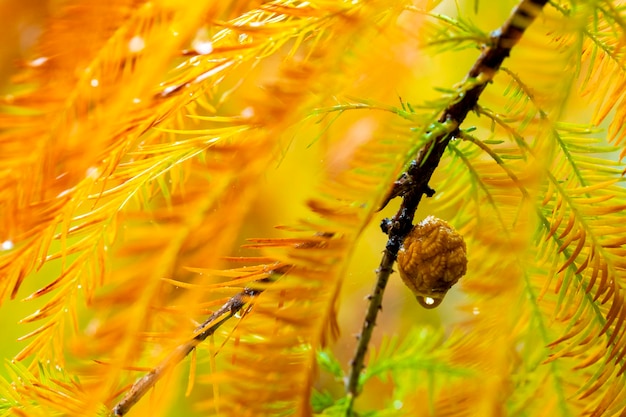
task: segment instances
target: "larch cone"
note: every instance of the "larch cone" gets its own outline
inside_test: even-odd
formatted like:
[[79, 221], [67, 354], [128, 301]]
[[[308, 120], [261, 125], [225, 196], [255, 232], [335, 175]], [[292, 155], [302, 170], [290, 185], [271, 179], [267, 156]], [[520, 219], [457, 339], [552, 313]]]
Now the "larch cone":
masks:
[[451, 226], [447, 222], [433, 216], [429, 216], [414, 227], [405, 238], [397, 257], [400, 276], [404, 282], [415, 295], [419, 303], [426, 308], [435, 308], [441, 303], [447, 292], [465, 274], [467, 269], [466, 246], [462, 236]]

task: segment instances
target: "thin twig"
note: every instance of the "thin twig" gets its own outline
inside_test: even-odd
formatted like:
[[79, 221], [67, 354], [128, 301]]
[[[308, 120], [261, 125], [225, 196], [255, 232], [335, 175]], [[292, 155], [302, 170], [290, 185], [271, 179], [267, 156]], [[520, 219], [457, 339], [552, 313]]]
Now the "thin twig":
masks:
[[468, 73], [455, 101], [444, 110], [438, 121], [439, 125], [436, 131], [427, 132], [435, 137], [418, 154], [407, 170], [396, 183], [382, 207], [395, 197], [402, 197], [401, 206], [393, 218], [383, 220], [381, 227], [388, 235], [388, 239], [381, 262], [377, 270], [377, 282], [373, 293], [369, 298], [369, 304], [354, 356], [350, 364], [350, 372], [346, 385], [346, 391], [350, 400], [345, 414], [351, 416], [353, 403], [359, 392], [359, 379], [364, 366], [365, 355], [370, 341], [378, 313], [381, 308], [384, 291], [404, 238], [413, 226], [414, 215], [423, 195], [432, 196], [434, 192], [428, 184], [450, 140], [458, 136], [460, 126], [469, 112], [476, 107], [479, 97], [523, 34], [525, 30], [541, 12], [548, 0], [522, 0], [514, 10], [508, 20], [497, 30], [492, 33], [491, 42], [483, 51]]
[[239, 312], [253, 298], [259, 294], [262, 290], [245, 289], [231, 298], [221, 307], [208, 317], [194, 332], [195, 336], [190, 340], [178, 346], [156, 367], [143, 377], [137, 380], [123, 398], [112, 408], [111, 415], [116, 417], [125, 415], [146, 393], [147, 391], [155, 385], [162, 376], [174, 367], [196, 348], [196, 346], [212, 334], [224, 323]]

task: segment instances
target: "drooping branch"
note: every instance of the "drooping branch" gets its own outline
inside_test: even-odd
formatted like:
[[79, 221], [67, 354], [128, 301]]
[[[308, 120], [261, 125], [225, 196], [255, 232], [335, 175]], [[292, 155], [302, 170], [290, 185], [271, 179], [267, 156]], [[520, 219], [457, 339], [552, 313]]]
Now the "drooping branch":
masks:
[[112, 408], [111, 415], [116, 417], [125, 415], [163, 376], [180, 362], [202, 342], [211, 335], [224, 323], [241, 311], [246, 305], [250, 303], [251, 299], [257, 296], [262, 290], [245, 289], [232, 297], [223, 305], [206, 319], [196, 330], [195, 335], [192, 339], [178, 346], [156, 367], [147, 374], [135, 382], [123, 398]]
[[454, 138], [458, 137], [460, 126], [470, 112], [475, 108], [482, 93], [527, 28], [541, 12], [548, 0], [522, 0], [513, 11], [511, 15], [501, 27], [492, 33], [490, 44], [485, 46], [483, 51], [467, 75], [459, 91], [455, 101], [444, 110], [437, 122], [427, 134], [432, 137], [429, 143], [420, 151], [407, 170], [395, 183], [393, 188], [381, 208], [387, 205], [390, 200], [396, 197], [402, 197], [401, 206], [393, 218], [383, 220], [381, 228], [389, 237], [377, 272], [377, 282], [373, 293], [369, 298], [369, 304], [358, 340], [356, 351], [350, 365], [350, 373], [346, 382], [346, 392], [350, 399], [346, 415], [352, 415], [352, 405], [359, 392], [359, 378], [364, 367], [365, 354], [371, 338], [378, 313], [382, 305], [383, 294], [404, 239], [412, 228], [414, 216], [423, 195], [431, 196], [435, 193], [429, 186], [429, 182], [442, 157], [449, 142]]

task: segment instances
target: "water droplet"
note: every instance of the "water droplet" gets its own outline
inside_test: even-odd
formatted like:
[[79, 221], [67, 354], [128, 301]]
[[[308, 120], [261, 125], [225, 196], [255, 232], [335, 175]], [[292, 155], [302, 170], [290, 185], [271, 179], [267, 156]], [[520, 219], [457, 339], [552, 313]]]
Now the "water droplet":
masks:
[[255, 112], [253, 107], [246, 107], [246, 108], [242, 110], [241, 115], [244, 118], [248, 119], [253, 117]]
[[90, 85], [93, 87], [98, 87], [99, 85], [99, 80], [95, 79], [93, 79], [90, 81]]
[[0, 246], [0, 250], [10, 250], [14, 248], [14, 243], [10, 240], [5, 240]]
[[75, 189], [72, 188], [64, 190], [57, 195], [57, 198], [61, 198], [71, 193], [71, 192]]
[[139, 98], [133, 98], [132, 102], [135, 104], [139, 104], [141, 101], [141, 99]]
[[80, 284], [78, 284], [77, 287], [77, 289], [82, 289], [82, 285]]
[[395, 400], [393, 403], [393, 407], [398, 410], [399, 410], [403, 408], [403, 402], [399, 400]]
[[473, 307], [472, 314], [475, 315], [479, 315], [480, 313], [480, 311], [478, 307]]
[[38, 67], [44, 64], [48, 61], [48, 58], [46, 57], [40, 57], [30, 61], [29, 65], [32, 67]]
[[251, 27], [259, 27], [263, 24], [260, 22], [250, 22], [249, 25]]
[[213, 50], [213, 46], [212, 42], [208, 41], [205, 41], [195, 40], [192, 42], [192, 46], [197, 53], [201, 55], [206, 55], [210, 54]]
[[86, 171], [86, 177], [96, 180], [100, 175], [100, 170], [96, 167], [89, 167]]
[[166, 96], [174, 91], [179, 87], [177, 86], [171, 86], [167, 87], [163, 90], [162, 95]]
[[243, 33], [238, 36], [238, 40], [241, 44], [242, 43], [247, 40], [248, 36], [247, 34]]
[[131, 38], [128, 44], [129, 51], [132, 53], [137, 53], [141, 51], [145, 48], [145, 42], [143, 38], [139, 36], [133, 36], [135, 37]]
[[207, 27], [202, 27], [197, 30], [195, 37], [191, 44], [192, 48], [200, 55], [206, 55], [210, 54], [213, 50], [213, 45], [211, 41], [211, 36]]

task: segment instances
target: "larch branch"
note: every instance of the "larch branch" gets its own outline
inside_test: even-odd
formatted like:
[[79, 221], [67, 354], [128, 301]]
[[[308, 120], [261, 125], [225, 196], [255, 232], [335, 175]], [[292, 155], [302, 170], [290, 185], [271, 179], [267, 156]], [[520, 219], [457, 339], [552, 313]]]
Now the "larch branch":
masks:
[[346, 415], [352, 415], [352, 407], [354, 400], [359, 394], [359, 378], [364, 368], [365, 355], [372, 335], [378, 313], [382, 306], [383, 294], [404, 239], [413, 226], [414, 216], [423, 195], [431, 196], [435, 193], [428, 184], [443, 155], [446, 148], [451, 139], [459, 136], [460, 126], [470, 112], [476, 107], [479, 97], [490, 82], [521, 37], [526, 29], [542, 11], [548, 0], [522, 0], [513, 11], [511, 15], [501, 27], [492, 33], [490, 44], [485, 46], [481, 54], [467, 75], [455, 101], [445, 109], [438, 120], [439, 126], [426, 133], [433, 135], [433, 139], [420, 151], [407, 170], [395, 183], [391, 192], [381, 208], [395, 197], [402, 197], [402, 204], [393, 218], [383, 220], [381, 227], [389, 237], [377, 272], [377, 282], [373, 293], [369, 298], [369, 304], [358, 340], [356, 351], [350, 365], [350, 373], [346, 382], [346, 391], [350, 400]]
[[151, 388], [159, 381], [161, 377], [178, 364], [202, 342], [211, 335], [223, 324], [243, 309], [245, 305], [249, 303], [251, 299], [259, 294], [262, 290], [245, 289], [232, 297], [223, 305], [206, 319], [196, 330], [195, 335], [192, 339], [178, 346], [156, 367], [147, 374], [135, 382], [123, 398], [112, 408], [111, 415], [116, 417], [125, 415], [146, 393]]

